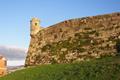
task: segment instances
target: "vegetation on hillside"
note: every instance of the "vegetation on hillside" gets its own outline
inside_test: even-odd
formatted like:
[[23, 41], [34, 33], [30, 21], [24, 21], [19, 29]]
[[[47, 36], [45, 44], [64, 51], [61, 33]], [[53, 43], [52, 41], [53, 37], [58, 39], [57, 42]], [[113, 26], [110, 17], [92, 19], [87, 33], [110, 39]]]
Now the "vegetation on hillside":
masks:
[[19, 70], [15, 72], [9, 74], [1, 78], [0, 79], [1, 80], [120, 80], [120, 57], [118, 56], [114, 56], [116, 57], [106, 57], [99, 59], [95, 59], [90, 61], [86, 61], [77, 63], [67, 64], [56, 64], [46, 65], [42, 65], [34, 67], [27, 68], [22, 70]]

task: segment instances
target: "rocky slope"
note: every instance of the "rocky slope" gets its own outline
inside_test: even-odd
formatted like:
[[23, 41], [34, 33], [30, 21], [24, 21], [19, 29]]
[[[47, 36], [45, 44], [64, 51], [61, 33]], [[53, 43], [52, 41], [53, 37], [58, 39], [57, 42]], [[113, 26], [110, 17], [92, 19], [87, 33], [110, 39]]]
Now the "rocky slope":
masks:
[[26, 61], [25, 65], [28, 66], [42, 64], [64, 63], [69, 63], [79, 61], [89, 60], [92, 58], [100, 58], [101, 56], [110, 55], [116, 55], [117, 51], [118, 51], [117, 48], [119, 48], [119, 44], [116, 48], [116, 46], [120, 38], [120, 13], [114, 13], [110, 14], [100, 15], [97, 16], [87, 17], [75, 19], [68, 20], [54, 25], [43, 29], [39, 31], [36, 35], [31, 36], [31, 40], [29, 48], [26, 59]]

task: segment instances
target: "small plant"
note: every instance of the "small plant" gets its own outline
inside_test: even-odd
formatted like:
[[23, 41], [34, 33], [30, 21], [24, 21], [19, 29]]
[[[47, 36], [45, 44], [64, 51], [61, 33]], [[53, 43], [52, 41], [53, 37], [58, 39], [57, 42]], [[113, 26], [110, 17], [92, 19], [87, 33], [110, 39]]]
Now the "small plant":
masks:
[[95, 36], [97, 36], [98, 38], [99, 35], [98, 31], [97, 33], [96, 31]]
[[91, 30], [93, 28], [87, 27], [83, 29], [87, 30]]
[[52, 57], [51, 63], [54, 64], [59, 63], [53, 58]]
[[94, 30], [87, 33], [88, 34], [93, 34], [97, 32]]
[[43, 46], [41, 50], [43, 51], [41, 52], [45, 52], [45, 51], [50, 49], [52, 47], [50, 46], [52, 45], [48, 44], [44, 46]]
[[75, 37], [81, 38], [81, 37], [80, 33], [75, 33]]

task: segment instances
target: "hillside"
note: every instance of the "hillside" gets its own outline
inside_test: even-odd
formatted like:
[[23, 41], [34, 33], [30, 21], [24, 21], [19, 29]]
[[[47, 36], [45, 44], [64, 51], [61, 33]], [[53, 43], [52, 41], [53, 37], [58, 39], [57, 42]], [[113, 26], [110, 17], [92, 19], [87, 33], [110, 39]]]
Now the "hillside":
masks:
[[110, 55], [115, 56], [117, 52], [119, 52], [120, 31], [120, 13], [112, 13], [110, 14], [100, 15], [96, 16], [80, 18], [76, 19], [67, 20], [57, 24], [38, 30], [40, 29], [36, 26], [36, 22], [34, 25], [35, 25], [31, 30], [34, 28], [38, 29], [35, 33], [37, 34], [31, 35], [31, 39], [30, 44], [27, 55], [25, 65], [27, 66], [43, 64], [65, 63], [73, 63], [77, 61], [84, 61], [84, 60], [88, 61], [91, 59], [95, 58], [99, 58], [106, 55]]
[[7, 75], [1, 78], [0, 79], [1, 80], [120, 80], [120, 56], [116, 56], [114, 57], [104, 57], [100, 59], [93, 59], [90, 61], [82, 62], [78, 62], [70, 64], [56, 64], [42, 65], [34, 67], [28, 68], [21, 70], [19, 70], [10, 74]]

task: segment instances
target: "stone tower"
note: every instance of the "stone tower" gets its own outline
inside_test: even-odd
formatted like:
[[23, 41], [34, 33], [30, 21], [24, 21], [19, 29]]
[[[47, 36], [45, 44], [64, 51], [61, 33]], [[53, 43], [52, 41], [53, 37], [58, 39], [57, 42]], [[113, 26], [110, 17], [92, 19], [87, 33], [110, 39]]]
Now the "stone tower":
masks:
[[0, 55], [0, 77], [6, 75], [7, 71], [7, 61], [4, 57]]
[[37, 34], [37, 31], [38, 33], [41, 28], [40, 25], [40, 20], [37, 18], [32, 18], [32, 20], [30, 22], [30, 35], [32, 36], [36, 34]]

